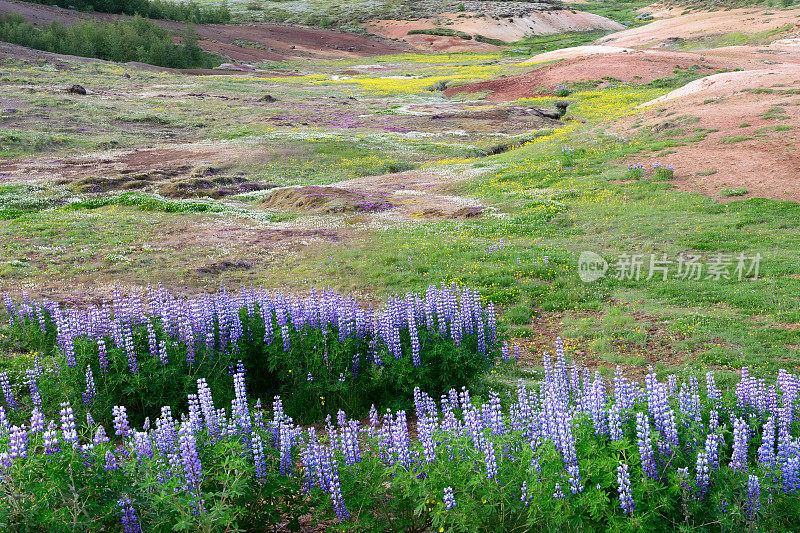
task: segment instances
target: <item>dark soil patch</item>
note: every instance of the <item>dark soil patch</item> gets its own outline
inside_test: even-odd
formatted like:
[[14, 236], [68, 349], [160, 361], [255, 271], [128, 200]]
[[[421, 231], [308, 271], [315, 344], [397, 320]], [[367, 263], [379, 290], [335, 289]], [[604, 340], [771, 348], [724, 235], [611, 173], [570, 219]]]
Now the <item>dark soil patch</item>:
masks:
[[198, 273], [213, 275], [219, 275], [224, 272], [230, 270], [245, 270], [250, 269], [252, 265], [245, 261], [220, 261], [197, 268]]
[[268, 208], [302, 210], [323, 214], [355, 212], [372, 212], [383, 211], [394, 207], [387, 199], [387, 195], [383, 193], [351, 190], [336, 187], [308, 186], [307, 187], [287, 188], [276, 190], [261, 201], [261, 205]]

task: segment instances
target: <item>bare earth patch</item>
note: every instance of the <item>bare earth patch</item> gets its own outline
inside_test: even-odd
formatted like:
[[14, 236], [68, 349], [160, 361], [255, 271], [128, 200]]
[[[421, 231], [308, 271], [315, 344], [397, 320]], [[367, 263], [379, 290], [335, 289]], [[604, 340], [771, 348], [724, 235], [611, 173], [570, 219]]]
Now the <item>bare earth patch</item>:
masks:
[[[800, 122], [800, 68], [787, 66], [782, 68], [726, 73], [695, 81], [652, 102], [640, 116], [642, 127], [667, 132], [679, 125], [681, 115], [695, 117], [693, 127], [713, 130], [703, 140], [672, 148], [673, 153], [658, 157], [635, 158], [630, 161], [647, 165], [653, 162], [674, 165], [676, 177], [673, 183], [681, 189], [698, 192], [725, 200], [751, 196], [800, 201], [800, 154], [798, 150], [798, 126]], [[615, 131], [622, 132], [633, 126], [634, 120], [629, 119], [613, 127]], [[745, 189], [747, 193], [725, 196], [723, 189]]]
[[524, 75], [476, 83], [448, 89], [444, 94], [451, 96], [461, 93], [477, 93], [490, 90], [487, 99], [493, 101], [513, 101], [521, 98], [553, 94], [553, 90], [559, 85], [574, 82], [599, 80], [606, 76], [622, 82], [645, 83], [672, 75], [676, 68], [686, 69], [698, 64], [700, 72], [713, 73], [716, 69], [723, 68], [723, 62], [705, 57], [701, 54], [666, 51], [649, 51], [614, 52], [605, 54], [590, 53], [573, 58], [542, 66]]

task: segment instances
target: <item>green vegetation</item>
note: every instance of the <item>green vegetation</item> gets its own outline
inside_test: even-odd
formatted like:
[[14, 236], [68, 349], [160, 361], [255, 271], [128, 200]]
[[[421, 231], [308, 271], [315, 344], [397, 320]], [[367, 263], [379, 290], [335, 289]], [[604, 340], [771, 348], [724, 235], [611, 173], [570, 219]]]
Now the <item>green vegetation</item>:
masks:
[[724, 188], [719, 191], [719, 195], [726, 197], [731, 197], [742, 196], [748, 193], [748, 190], [745, 188]]
[[582, 32], [570, 32], [551, 35], [534, 35], [513, 43], [511, 48], [506, 52], [510, 55], [533, 55], [571, 47], [584, 45], [592, 42], [607, 34], [607, 33], [601, 30], [596, 31]]
[[172, 68], [184, 68], [213, 67], [222, 63], [222, 58], [203, 51], [197, 44], [195, 35], [188, 29], [182, 37], [182, 45], [176, 45], [168, 32], [144, 18], [137, 16], [129, 20], [121, 20], [109, 23], [92, 21], [87, 21], [64, 27], [56, 21], [40, 30], [25, 21], [24, 17], [14, 14], [0, 16], [0, 40], [50, 52], [102, 59], [119, 62], [134, 61]]
[[471, 40], [472, 36], [464, 32], [454, 30], [447, 28], [434, 28], [430, 29], [412, 29], [406, 34], [410, 35], [421, 34], [425, 35], [448, 36], [452, 36], [467, 40]]
[[29, 2], [55, 6], [89, 12], [98, 12], [118, 14], [135, 15], [152, 19], [165, 19], [195, 23], [228, 23], [231, 19], [231, 14], [225, 2], [218, 6], [202, 7], [193, 1], [147, 0], [22, 0]]

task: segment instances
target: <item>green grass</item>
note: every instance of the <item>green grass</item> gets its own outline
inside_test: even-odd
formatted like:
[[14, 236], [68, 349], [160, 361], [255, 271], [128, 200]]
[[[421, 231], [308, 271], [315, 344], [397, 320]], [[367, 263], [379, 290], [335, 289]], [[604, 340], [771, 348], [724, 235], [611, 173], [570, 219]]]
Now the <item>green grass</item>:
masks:
[[537, 35], [531, 36], [511, 44], [511, 48], [506, 52], [510, 55], [534, 55], [561, 49], [583, 45], [590, 43], [607, 34], [607, 32], [600, 30], [595, 31], [581, 32], [572, 32], [549, 35]]
[[[637, 113], [636, 106], [707, 72], [698, 68], [682, 70], [657, 83], [641, 86], [587, 84], [573, 87], [568, 121], [561, 126], [509, 139], [485, 135], [412, 137], [363, 128], [344, 130], [329, 125], [299, 126], [308, 98], [322, 103], [353, 95], [352, 113], [389, 120], [412, 104], [441, 104], [441, 94], [375, 94], [354, 85], [328, 85], [308, 76], [267, 82], [260, 79], [164, 77], [134, 71], [131, 83], [107, 66], [78, 66], [62, 72], [11, 65], [0, 71], [9, 81], [8, 96], [27, 105], [16, 116], [23, 124], [3, 133], [18, 137], [7, 153], [42, 156], [30, 147], [36, 131], [63, 136], [69, 124], [56, 121], [62, 115], [88, 131], [70, 146], [46, 147], [50, 159], [108, 141], [119, 141], [122, 147], [151, 145], [168, 139], [218, 141], [245, 148], [230, 170], [254, 180], [282, 185], [324, 184], [354, 177], [402, 170], [442, 159], [471, 159], [464, 180], [443, 193], [471, 196], [490, 208], [481, 219], [420, 221], [368, 225], [358, 216], [304, 218], [291, 228], [271, 225], [287, 216], [256, 211], [255, 205], [176, 201], [136, 194], [78, 197], [49, 187], [0, 187], [0, 288], [40, 284], [89, 288], [123, 279], [132, 286], [163, 282], [201, 289], [245, 284], [304, 291], [324, 285], [377, 297], [444, 282], [475, 286], [498, 305], [515, 337], [538, 341], [560, 331], [571, 347], [604, 364], [662, 368], [723, 369], [749, 364], [760, 374], [798, 366], [800, 282], [794, 275], [800, 256], [800, 208], [796, 203], [757, 199], [738, 199], [728, 202], [672, 189], [668, 175], [646, 170], [629, 176], [624, 169], [630, 158], [664, 156], [673, 148], [702, 139], [709, 132], [691, 129], [696, 117], [662, 115], [674, 125], [657, 133], [637, 134], [625, 144], [602, 134], [609, 122]], [[675, 257], [681, 252], [701, 254], [708, 263], [716, 253], [762, 255], [760, 279], [754, 281], [658, 279], [620, 280], [607, 276], [591, 284], [580, 281], [577, 262], [583, 250], [593, 250], [612, 262], [622, 253]], [[455, 55], [359, 60], [388, 66], [376, 77], [416, 72], [423, 68], [450, 72], [478, 67], [484, 56]], [[82, 82], [102, 91], [135, 95], [126, 100], [79, 99], [40, 91], [32, 95], [21, 88]], [[243, 261], [253, 268], [203, 278], [196, 267], [222, 261]], [[230, 100], [137, 95], [152, 84], [167, 95], [171, 90], [224, 96]], [[358, 63], [319, 61], [301, 67], [304, 74], [331, 74]], [[525, 140], [518, 149], [477, 160], [495, 145]], [[309, 244], [269, 239], [293, 231], [307, 231]], [[293, 127], [267, 125], [270, 117], [290, 115]], [[267, 91], [279, 99], [268, 107], [254, 103]], [[772, 108], [766, 115], [780, 121], [786, 108]], [[129, 129], [125, 134], [101, 132], [122, 124]], [[259, 195], [247, 193], [233, 201], [253, 202]], [[318, 230], [330, 231], [336, 238], [317, 238]], [[542, 320], [559, 324], [541, 331]], [[517, 65], [499, 66], [516, 73]], [[563, 145], [576, 149], [565, 155]]]
[[793, 29], [793, 25], [786, 25], [781, 27], [756, 33], [736, 32], [707, 36], [682, 41], [679, 48], [685, 50], [695, 50], [712, 49], [732, 46], [755, 45], [764, 45], [788, 35]]
[[748, 190], [745, 188], [724, 188], [719, 191], [719, 195], [726, 197], [731, 197], [742, 196], [748, 193]]

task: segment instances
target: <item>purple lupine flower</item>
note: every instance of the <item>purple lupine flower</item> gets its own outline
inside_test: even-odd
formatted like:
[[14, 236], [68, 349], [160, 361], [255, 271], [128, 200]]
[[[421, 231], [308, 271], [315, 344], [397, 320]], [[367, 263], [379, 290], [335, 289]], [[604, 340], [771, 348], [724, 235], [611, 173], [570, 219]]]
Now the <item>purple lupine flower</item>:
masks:
[[74, 446], [76, 446], [78, 442], [78, 436], [73, 409], [68, 402], [62, 402], [60, 405], [61, 428], [62, 438], [65, 443], [70, 443]]
[[30, 427], [30, 433], [43, 432], [45, 428], [45, 419], [43, 414], [38, 407], [34, 407], [31, 412]]
[[124, 347], [128, 361], [128, 367], [131, 373], [135, 374], [139, 372], [138, 363], [133, 342], [133, 335], [130, 327], [126, 326], [123, 333], [124, 339]]
[[40, 408], [42, 407], [42, 400], [40, 392], [38, 387], [37, 380], [37, 374], [36, 370], [30, 368], [26, 370], [26, 383], [29, 388], [33, 405]]
[[444, 487], [443, 494], [443, 501], [447, 509], [450, 510], [457, 506], [454, 496], [452, 486]]
[[48, 455], [58, 453], [60, 450], [58, 446], [58, 430], [55, 421], [51, 420], [43, 434], [43, 440], [45, 448], [45, 453]]
[[760, 481], [757, 475], [749, 475], [748, 482], [748, 495], [747, 512], [746, 510], [748, 521], [752, 522], [755, 518], [761, 506], [760, 499]]
[[91, 405], [97, 393], [94, 380], [93, 374], [90, 366], [87, 364], [85, 375], [86, 385], [86, 389], [82, 394], [84, 405]]
[[213, 403], [213, 399], [211, 391], [204, 377], [197, 380], [198, 394], [197, 394], [204, 420], [204, 425], [210, 437], [213, 439], [218, 435], [220, 429], [216, 411]]
[[236, 372], [233, 377], [234, 383], [235, 396], [232, 405], [232, 414], [235, 421], [243, 436], [249, 436], [251, 432], [252, 422], [247, 401], [245, 384], [243, 372]]
[[762, 443], [758, 449], [758, 460], [759, 464], [767, 468], [773, 467], [775, 463], [775, 417], [771, 415], [763, 425], [762, 436]]
[[175, 421], [172, 416], [170, 406], [163, 406], [161, 410], [161, 416], [156, 420], [155, 441], [160, 452], [165, 455], [169, 454], [175, 450], [177, 446], [178, 440]]
[[562, 499], [562, 501], [566, 497], [561, 487], [560, 483], [556, 483], [555, 486], [555, 490], [553, 494], [553, 498], [556, 499]]
[[259, 433], [255, 432], [252, 438], [252, 442], [251, 443], [256, 479], [263, 480], [266, 476], [266, 467], [263, 443]]
[[28, 454], [27, 450], [28, 432], [24, 426], [22, 427], [14, 425], [10, 427], [9, 436], [9, 459], [25, 458]]
[[109, 363], [106, 345], [104, 339], [100, 339], [97, 341], [98, 351], [98, 355], [99, 365], [102, 372], [108, 372]]
[[141, 533], [142, 530], [131, 501], [129, 497], [126, 495], [118, 500], [118, 506], [120, 507], [121, 517], [121, 521], [124, 533]]
[[0, 372], [0, 387], [3, 393], [5, 401], [8, 407], [12, 409], [16, 409], [17, 403], [11, 388], [7, 372]]
[[652, 479], [658, 479], [658, 474], [655, 461], [650, 432], [649, 418], [646, 413], [639, 412], [637, 415], [637, 439], [641, 462], [644, 475]]
[[527, 481], [523, 481], [521, 488], [521, 496], [520, 500], [526, 508], [533, 496], [529, 492]]
[[495, 450], [493, 442], [487, 438], [483, 437], [481, 439], [481, 448], [483, 452], [487, 470], [487, 477], [490, 479], [497, 479], [498, 473], [498, 468]]
[[710, 474], [708, 461], [708, 457], [705, 451], [699, 451], [697, 455], [696, 464], [696, 489], [698, 493], [698, 497], [702, 499], [707, 491], [710, 481]]
[[791, 456], [781, 463], [781, 473], [783, 489], [785, 493], [790, 494], [797, 492], [800, 487], [800, 457], [796, 456]]
[[713, 433], [709, 433], [706, 438], [705, 446], [704, 450], [708, 458], [709, 468], [713, 470], [718, 469], [720, 464], [719, 451], [719, 446], [722, 440], [720, 436]]
[[117, 459], [113, 452], [109, 450], [105, 454], [105, 461], [103, 467], [105, 471], [114, 471], [119, 469], [119, 464]]
[[131, 431], [125, 406], [114, 406], [112, 409], [112, 413], [114, 417], [113, 423], [115, 428], [115, 435], [126, 437], [130, 436]]
[[635, 508], [635, 503], [632, 496], [628, 465], [620, 462], [617, 468], [618, 493], [621, 507], [624, 514], [632, 514]]
[[162, 366], [166, 366], [168, 363], [168, 358], [167, 345], [166, 340], [161, 340], [158, 345], [158, 357], [162, 364]]
[[620, 416], [620, 410], [618, 404], [614, 404], [608, 411], [608, 420], [609, 432], [611, 440], [616, 442], [622, 440], [623, 436], [622, 422]]
[[102, 425], [98, 427], [92, 441], [95, 446], [100, 446], [109, 442], [110, 440], [106, 434], [104, 427]]
[[567, 471], [569, 475], [569, 479], [570, 489], [573, 494], [579, 493], [583, 491], [584, 487], [581, 482], [580, 470], [577, 464], [567, 465]]
[[745, 420], [738, 418], [734, 418], [734, 432], [733, 451], [729, 467], [734, 470], [741, 470], [743, 471], [747, 469], [748, 441], [748, 426]]
[[345, 506], [341, 489], [339, 473], [334, 461], [330, 448], [322, 447], [321, 461], [321, 469], [324, 477], [325, 487], [331, 496], [334, 504], [334, 509], [338, 519], [342, 521], [346, 520], [350, 515]]
[[183, 423], [178, 431], [180, 446], [180, 461], [183, 468], [186, 490], [199, 496], [199, 490], [202, 479], [202, 467], [197, 449], [195, 437], [188, 423]]

